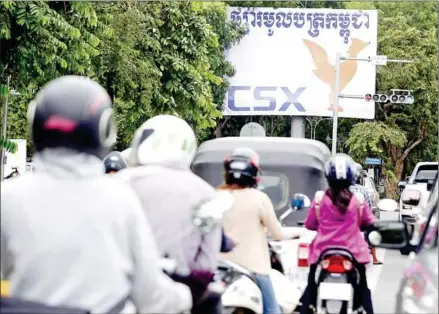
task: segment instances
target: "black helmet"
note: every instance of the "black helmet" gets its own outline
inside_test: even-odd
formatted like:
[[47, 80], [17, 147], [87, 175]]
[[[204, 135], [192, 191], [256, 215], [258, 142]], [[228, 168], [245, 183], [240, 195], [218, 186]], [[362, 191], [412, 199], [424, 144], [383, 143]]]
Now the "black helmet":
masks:
[[127, 167], [126, 161], [125, 160], [122, 154], [118, 151], [114, 151], [110, 153], [105, 157], [103, 163], [104, 161], [105, 169], [106, 173], [117, 172]]
[[242, 148], [238, 148], [233, 151], [230, 156], [227, 157], [224, 162], [226, 184], [237, 184], [247, 186], [255, 186], [259, 181], [260, 172], [260, 168], [259, 155], [253, 150], [249, 148], [244, 147]]
[[63, 147], [95, 155], [102, 159], [108, 153], [116, 138], [116, 129], [111, 107], [112, 103], [108, 94], [102, 86], [87, 77], [73, 76], [64, 76], [51, 81], [40, 90], [29, 106], [28, 115], [32, 139], [36, 150], [40, 151], [46, 148]]

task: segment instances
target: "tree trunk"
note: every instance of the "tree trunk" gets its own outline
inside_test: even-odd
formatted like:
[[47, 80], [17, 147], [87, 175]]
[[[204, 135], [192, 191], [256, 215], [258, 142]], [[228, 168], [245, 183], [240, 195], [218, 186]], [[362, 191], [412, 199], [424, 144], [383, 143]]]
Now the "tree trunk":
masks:
[[221, 124], [222, 123], [218, 122], [217, 123], [214, 133], [215, 138], [221, 138], [222, 136], [222, 131]]
[[225, 117], [223, 121], [222, 119], [217, 119], [216, 126], [214, 133], [215, 138], [221, 138], [223, 134], [223, 129], [224, 129], [229, 118], [230, 117]]
[[391, 156], [391, 160], [394, 165], [394, 174], [396, 178], [396, 182], [390, 178], [387, 174], [386, 183], [386, 197], [393, 197], [396, 193], [397, 188], [397, 184], [402, 178], [404, 170], [404, 165], [407, 158], [411, 151], [417, 147], [427, 136], [427, 124], [425, 121], [419, 125], [419, 135], [416, 141], [410, 143], [405, 149], [401, 149], [393, 145], [389, 144], [388, 149], [389, 155]]

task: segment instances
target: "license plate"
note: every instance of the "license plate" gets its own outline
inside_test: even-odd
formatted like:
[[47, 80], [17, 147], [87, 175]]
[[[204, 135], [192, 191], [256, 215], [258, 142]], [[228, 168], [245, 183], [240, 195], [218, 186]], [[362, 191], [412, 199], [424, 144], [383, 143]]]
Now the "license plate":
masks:
[[319, 299], [324, 300], [340, 300], [347, 301], [352, 300], [352, 287], [350, 284], [344, 283], [333, 283], [323, 282], [319, 284], [318, 291], [318, 295]]

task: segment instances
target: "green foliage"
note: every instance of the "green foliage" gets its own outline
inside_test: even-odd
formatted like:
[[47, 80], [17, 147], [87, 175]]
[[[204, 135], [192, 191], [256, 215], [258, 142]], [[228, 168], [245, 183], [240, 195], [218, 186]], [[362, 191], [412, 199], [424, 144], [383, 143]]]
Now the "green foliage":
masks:
[[[377, 123], [355, 125], [350, 134], [349, 146], [352, 153], [362, 160], [374, 152], [388, 161], [389, 170], [398, 165], [392, 173], [398, 180], [406, 173], [410, 173], [417, 162], [425, 160], [437, 160], [438, 135], [438, 93], [437, 84], [438, 72], [437, 9], [438, 3], [394, 3], [378, 3], [372, 4], [378, 9], [379, 19], [378, 54], [385, 55], [390, 59], [406, 59], [415, 61], [409, 64], [400, 64], [390, 63], [385, 66], [379, 67], [377, 71], [377, 91], [387, 92], [391, 89], [408, 89], [413, 91], [416, 102], [412, 105], [398, 105], [386, 104], [377, 105], [376, 119]], [[354, 8], [360, 8], [366, 5], [362, 3], [352, 3], [347, 6]], [[377, 134], [372, 135], [371, 131]]]
[[36, 91], [46, 82], [60, 75], [71, 74], [87, 75], [99, 81], [108, 91], [114, 102], [119, 131], [118, 148], [122, 149], [127, 146], [135, 129], [149, 117], [156, 114], [171, 113], [183, 117], [200, 132], [215, 126], [217, 118], [221, 116], [221, 107], [228, 82], [223, 78], [234, 74], [233, 66], [225, 60], [224, 49], [238, 41], [243, 34], [243, 29], [226, 22], [226, 7], [225, 3], [155, 2], [140, 3], [131, 1], [109, 3], [32, 1], [24, 2], [2, 1], [0, 5], [0, 83], [10, 75], [12, 79], [11, 85], [20, 92], [20, 96], [11, 98], [8, 133], [18, 138], [26, 137], [26, 107]]
[[401, 149], [406, 144], [407, 140], [404, 134], [398, 126], [390, 126], [381, 122], [363, 122], [361, 123], [357, 123], [351, 130], [349, 139], [347, 140], [347, 144], [350, 148], [350, 153], [353, 158], [359, 160], [363, 160], [365, 156], [382, 156], [385, 151], [386, 147], [390, 144], [395, 146]]
[[5, 149], [7, 152], [14, 153], [17, 151], [18, 147], [16, 143], [9, 140], [5, 138], [0, 138], [0, 149]]

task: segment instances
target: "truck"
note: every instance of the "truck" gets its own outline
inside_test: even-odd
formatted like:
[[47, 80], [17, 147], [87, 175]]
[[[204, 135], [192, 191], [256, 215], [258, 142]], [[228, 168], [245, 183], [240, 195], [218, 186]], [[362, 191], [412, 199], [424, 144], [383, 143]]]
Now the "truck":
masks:
[[[397, 184], [401, 191], [399, 202], [399, 220], [406, 222], [410, 229], [411, 235], [413, 235], [420, 216], [424, 213], [421, 212], [425, 209], [430, 196], [433, 186], [438, 175], [439, 162], [418, 162], [416, 165], [412, 173], [407, 181], [401, 181]], [[402, 249], [401, 254], [405, 255], [409, 254], [409, 250]], [[417, 241], [412, 237], [412, 243]]]

